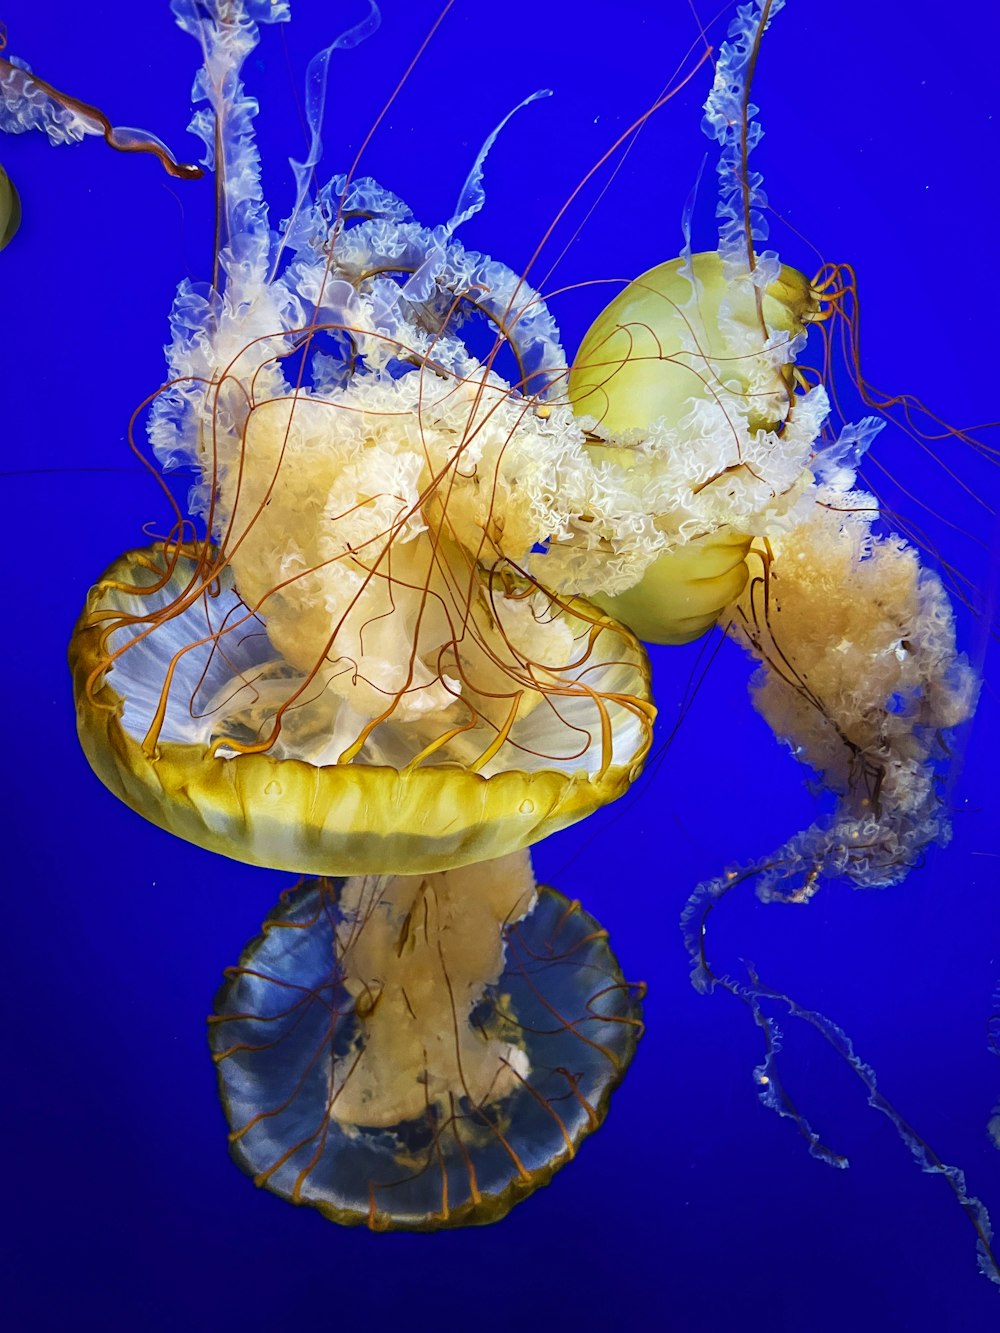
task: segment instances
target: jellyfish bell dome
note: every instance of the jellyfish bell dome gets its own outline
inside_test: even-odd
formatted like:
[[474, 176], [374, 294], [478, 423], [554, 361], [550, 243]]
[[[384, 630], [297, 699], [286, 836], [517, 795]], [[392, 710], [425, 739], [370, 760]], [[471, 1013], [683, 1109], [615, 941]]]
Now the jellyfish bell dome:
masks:
[[595, 417], [610, 433], [645, 430], [658, 420], [676, 421], [690, 413], [696, 399], [715, 403], [732, 411], [743, 400], [742, 414], [752, 423], [772, 425], [788, 416], [792, 368], [784, 358], [776, 362], [774, 351], [802, 334], [819, 312], [819, 303], [808, 278], [786, 264], [775, 265], [769, 281], [756, 283], [729, 274], [722, 253], [713, 251], [682, 255], [652, 268], [627, 285], [596, 318], [583, 339], [569, 376], [569, 395], [577, 412]]

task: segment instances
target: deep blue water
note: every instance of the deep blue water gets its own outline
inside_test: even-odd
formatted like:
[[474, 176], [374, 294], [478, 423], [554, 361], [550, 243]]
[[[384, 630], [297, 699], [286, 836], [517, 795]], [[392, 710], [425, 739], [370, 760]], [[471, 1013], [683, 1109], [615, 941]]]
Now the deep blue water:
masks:
[[[703, 999], [692, 990], [676, 920], [692, 887], [727, 864], [768, 852], [813, 815], [802, 773], [749, 707], [742, 654], [722, 645], [672, 746], [623, 803], [537, 848], [539, 877], [581, 900], [608, 927], [627, 976], [648, 981], [647, 1032], [604, 1127], [552, 1183], [492, 1228], [426, 1237], [345, 1231], [256, 1189], [229, 1160], [203, 1024], [223, 967], [234, 960], [290, 877], [241, 866], [170, 838], [117, 803], [91, 774], [76, 743], [64, 647], [90, 581], [165, 515], [155, 487], [127, 453], [129, 415], [162, 381], [167, 309], [178, 278], [209, 275], [212, 184], [169, 182], [153, 160], [111, 154], [98, 140], [56, 151], [34, 135], [0, 145], [24, 205], [22, 231], [0, 258], [3, 293], [4, 511], [8, 545], [3, 670], [6, 837], [2, 993], [5, 1330], [430, 1329], [451, 1322], [473, 1333], [641, 1326], [673, 1333], [982, 1330], [1000, 1326], [1000, 1291], [977, 1273], [973, 1231], [941, 1177], [924, 1176], [849, 1071], [805, 1025], [786, 1024], [784, 1078], [802, 1110], [852, 1167], [837, 1172], [809, 1157], [793, 1126], [760, 1106], [751, 1075], [761, 1044], [748, 1014], [725, 993]], [[862, 284], [864, 366], [875, 385], [915, 393], [956, 425], [988, 422], [996, 413], [996, 6], [971, 3], [920, 20], [906, 0], [791, 0], [767, 37], [754, 92], [768, 134], [756, 157], [778, 213], [772, 236], [784, 259], [812, 273], [822, 257], [851, 260]], [[863, 893], [830, 883], [807, 908], [769, 907], [732, 895], [713, 926], [711, 957], [734, 972], [750, 957], [768, 982], [843, 1025], [899, 1110], [1000, 1218], [1000, 1157], [984, 1128], [1000, 1092], [1000, 1061], [986, 1042], [1000, 968], [997, 654], [991, 655], [980, 713], [960, 739], [953, 842], [896, 889]], [[617, 0], [613, 7], [516, 0], [495, 8], [458, 0], [366, 152], [363, 165], [431, 224], [447, 217], [479, 143], [510, 106], [539, 85], [557, 94], [519, 114], [488, 162], [486, 207], [462, 238], [521, 268], [574, 184], [669, 81], [697, 32], [687, 0]], [[9, 47], [53, 83], [162, 138], [182, 156], [195, 151], [185, 133], [196, 50], [159, 3], [10, 0]], [[563, 258], [545, 286], [631, 276], [678, 252], [680, 212], [707, 145], [698, 130], [707, 66], [652, 120], [590, 217], [591, 188], [545, 254]], [[884, 434], [876, 456], [901, 486], [893, 499], [986, 594], [997, 574], [997, 528], [979, 499], [998, 495], [997, 474], [953, 442], [942, 445], [954, 482], [901, 434]], [[291, 187], [286, 157], [302, 148], [295, 97], [308, 56], [354, 16], [352, 7], [296, 0], [288, 33], [269, 30], [246, 70], [260, 102], [266, 191], [280, 217]], [[325, 164], [343, 169], [438, 11], [425, 0], [386, 0], [382, 31], [333, 65]], [[697, 646], [655, 654], [664, 740], [697, 658]], [[553, 303], [571, 349], [602, 302], [593, 287]], [[695, 243], [713, 245], [708, 173]], [[963, 643], [982, 657], [982, 624], [962, 613]]]

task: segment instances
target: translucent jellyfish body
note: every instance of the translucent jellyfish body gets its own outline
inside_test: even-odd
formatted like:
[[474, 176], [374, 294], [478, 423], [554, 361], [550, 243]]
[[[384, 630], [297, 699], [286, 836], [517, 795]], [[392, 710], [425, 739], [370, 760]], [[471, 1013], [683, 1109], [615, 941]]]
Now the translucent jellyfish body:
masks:
[[342, 882], [307, 880], [285, 895], [218, 995], [210, 1035], [235, 1158], [259, 1185], [339, 1221], [383, 1229], [426, 1229], [494, 1221], [550, 1177], [603, 1120], [610, 1094], [626, 1069], [641, 1031], [637, 990], [624, 982], [600, 928], [578, 905], [535, 885], [524, 853], [434, 876], [358, 877]]

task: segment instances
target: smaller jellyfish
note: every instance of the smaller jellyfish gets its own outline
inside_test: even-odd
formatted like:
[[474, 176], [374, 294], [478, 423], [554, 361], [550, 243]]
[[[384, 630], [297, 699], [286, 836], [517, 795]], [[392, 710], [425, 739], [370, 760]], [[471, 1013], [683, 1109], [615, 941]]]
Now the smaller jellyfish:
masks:
[[718, 622], [761, 664], [751, 683], [752, 701], [774, 730], [839, 799], [836, 815], [802, 832], [771, 856], [757, 887], [762, 896], [808, 896], [825, 876], [848, 875], [856, 884], [878, 886], [902, 880], [929, 842], [947, 840], [949, 826], [938, 783], [949, 732], [971, 716], [979, 690], [975, 674], [956, 648], [954, 619], [943, 581], [900, 536], [877, 532], [878, 502], [855, 484], [857, 464], [882, 423], [869, 419], [845, 426], [836, 437], [826, 430], [830, 398], [794, 364], [810, 323], [829, 316], [821, 294], [797, 271], [773, 263], [758, 287], [747, 273], [726, 276], [723, 254], [687, 254], [638, 278], [595, 320], [570, 373], [570, 396], [589, 424], [592, 452], [622, 472], [624, 483], [649, 499], [669, 488], [671, 499], [655, 520], [670, 543], [637, 583], [615, 596], [595, 595], [595, 601], [646, 640], [675, 644], [697, 637]]
[[534, 883], [528, 855], [523, 853], [429, 876], [358, 876], [343, 881], [305, 880], [283, 897], [218, 994], [209, 1032], [234, 1158], [256, 1183], [296, 1203], [311, 1205], [335, 1221], [384, 1229], [428, 1229], [493, 1222], [550, 1178], [605, 1117], [610, 1095], [627, 1068], [642, 1030], [639, 1010], [641, 988], [626, 985], [600, 927], [578, 904]]
[[863, 401], [887, 409], [894, 401], [871, 392], [860, 375], [846, 270], [826, 264], [812, 282], [760, 246], [767, 238], [766, 197], [746, 158], [761, 136], [748, 90], [763, 34], [782, 3], [759, 0], [739, 7], [719, 54], [713, 88], [705, 105], [705, 131], [721, 143], [718, 251], [693, 254], [686, 218], [684, 252], [631, 283], [593, 323], [570, 374], [569, 394], [589, 434], [589, 446], [639, 495], [671, 499], [655, 516], [667, 547], [638, 582], [594, 600], [646, 638], [663, 643], [685, 642], [717, 624], [753, 658], [752, 703], [831, 799], [824, 814], [761, 860], [697, 885], [680, 919], [696, 989], [727, 991], [746, 1005], [764, 1038], [765, 1056], [753, 1072], [762, 1103], [794, 1122], [815, 1157], [840, 1168], [848, 1161], [828, 1148], [785, 1091], [777, 1059], [782, 1037], [772, 1013], [786, 1014], [817, 1030], [863, 1084], [870, 1106], [887, 1116], [922, 1171], [944, 1176], [976, 1233], [980, 1268], [992, 1281], [1000, 1281], [989, 1216], [959, 1169], [944, 1162], [880, 1091], [874, 1074], [836, 1023], [765, 984], [749, 962], [745, 982], [711, 966], [706, 939], [710, 914], [735, 888], [752, 884], [763, 901], [806, 903], [825, 880], [843, 878], [857, 887], [882, 887], [902, 882], [932, 842], [947, 843], [951, 832], [945, 784], [953, 731], [974, 714], [980, 681], [956, 642], [955, 618], [944, 581], [899, 533], [883, 528], [878, 500], [858, 484], [859, 464], [885, 420], [871, 416], [833, 428], [841, 397], [828, 381], [830, 337], [825, 335], [822, 372], [803, 362], [810, 325], [843, 322], [847, 366]]
[[756, 883], [760, 896], [805, 900], [825, 877], [846, 876], [859, 886], [883, 886], [903, 879], [929, 843], [948, 841], [949, 821], [939, 788], [951, 731], [972, 716], [979, 690], [975, 673], [956, 646], [954, 617], [944, 583], [900, 535], [879, 530], [879, 502], [857, 485], [857, 467], [885, 421], [871, 417], [830, 427], [836, 388], [802, 362], [810, 326], [841, 317], [840, 292], [828, 274], [811, 281], [767, 249], [766, 196], [746, 157], [760, 136], [747, 90], [762, 36], [780, 4], [741, 5], [721, 49], [705, 112], [704, 130], [721, 144], [718, 250], [692, 253], [688, 218], [683, 253], [631, 282], [593, 322], [569, 375], [569, 397], [589, 432], [588, 450], [649, 506], [665, 549], [638, 579], [614, 594], [591, 593], [597, 603], [647, 641], [685, 643], [718, 623], [760, 664], [750, 684], [753, 702], [775, 732], [836, 798], [835, 812], [793, 837], [762, 864]]

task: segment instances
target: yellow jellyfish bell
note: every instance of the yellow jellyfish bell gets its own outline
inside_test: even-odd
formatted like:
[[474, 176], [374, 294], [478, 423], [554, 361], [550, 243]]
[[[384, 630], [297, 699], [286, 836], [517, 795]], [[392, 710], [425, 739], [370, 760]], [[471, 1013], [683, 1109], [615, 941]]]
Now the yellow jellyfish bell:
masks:
[[749, 395], [750, 422], [772, 425], [788, 414], [789, 366], [775, 367], [766, 354], [776, 335], [801, 335], [819, 308], [807, 277], [783, 264], [778, 278], [763, 288], [727, 282], [722, 256], [713, 250], [680, 257], [654, 267], [630, 283], [597, 317], [582, 342], [570, 374], [569, 395], [577, 413], [594, 416], [605, 430], [617, 435], [634, 430], [644, 431], [658, 419], [677, 420], [689, 411], [691, 399]]
[[[567, 659], [547, 672], [528, 711], [516, 716], [530, 689], [529, 666], [499, 637], [490, 645], [488, 699], [458, 698], [435, 716], [388, 708], [352, 756], [350, 743], [369, 726], [345, 698], [318, 687], [296, 713], [293, 698], [307, 674], [274, 649], [274, 631], [239, 599], [229, 566], [206, 567], [213, 555], [201, 548], [159, 546], [122, 556], [93, 589], [70, 645], [80, 741], [95, 772], [114, 794], [152, 822], [211, 851], [272, 868], [317, 874], [425, 873], [501, 856], [581, 818], [624, 791], [638, 772], [651, 740], [652, 712], [646, 656], [632, 635], [584, 602], [546, 603], [547, 624], [568, 649]], [[349, 727], [327, 758], [328, 736], [319, 726], [343, 727], [346, 714]], [[311, 614], [308, 600], [294, 607], [288, 618], [299, 625]], [[486, 704], [500, 698], [499, 723], [486, 717]], [[453, 608], [475, 627], [475, 609], [458, 604]], [[495, 590], [492, 613], [504, 615], [505, 597]], [[287, 705], [290, 722], [278, 732], [274, 720]], [[525, 606], [523, 589], [513, 591], [514, 610]], [[362, 623], [383, 611], [378, 604], [363, 611]], [[402, 652], [416, 651], [411, 642], [403, 637]], [[399, 607], [407, 634], [414, 630]]]
[[[654, 422], [697, 429], [698, 404], [742, 417], [749, 431], [775, 430], [793, 410], [794, 368], [771, 357], [772, 349], [802, 334], [819, 307], [807, 278], [785, 264], [776, 279], [763, 288], [727, 281], [722, 256], [716, 251], [683, 256], [653, 268], [628, 285], [599, 315], [585, 336], [569, 376], [569, 398], [579, 416], [595, 419], [590, 456], [624, 472], [623, 484], [641, 493], [662, 463], [655, 449], [636, 449]], [[682, 644], [703, 635], [739, 596], [749, 576], [745, 561], [752, 539], [726, 522], [716, 528], [686, 535], [682, 544], [660, 555], [636, 585], [613, 597], [598, 593], [593, 600], [649, 643]], [[716, 475], [698, 476], [691, 489], [724, 491], [735, 473], [754, 465], [740, 460], [738, 456], [722, 459]]]

